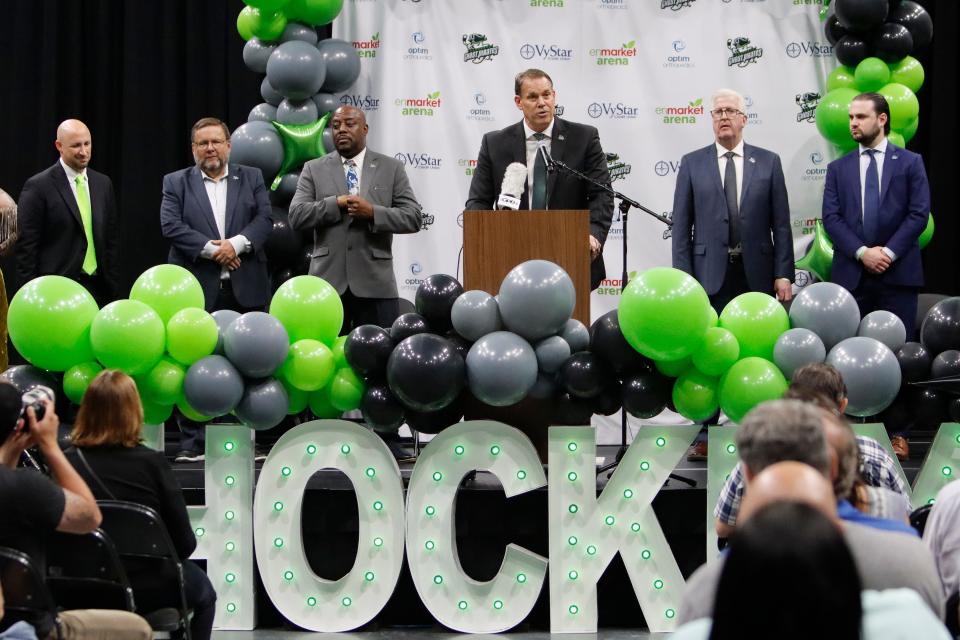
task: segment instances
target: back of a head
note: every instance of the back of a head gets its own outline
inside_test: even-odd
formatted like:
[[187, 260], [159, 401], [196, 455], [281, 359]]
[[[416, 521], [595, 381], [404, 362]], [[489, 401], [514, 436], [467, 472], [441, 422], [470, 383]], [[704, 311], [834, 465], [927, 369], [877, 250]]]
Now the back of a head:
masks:
[[847, 390], [840, 372], [830, 364], [824, 363], [811, 363], [801, 367], [795, 371], [790, 383], [789, 391], [801, 394], [818, 394], [829, 400], [834, 405], [830, 409], [839, 409], [842, 402], [847, 396]]
[[0, 445], [2, 445], [12, 433], [18, 422], [22, 407], [21, 395], [14, 386], [6, 382], [0, 381]]
[[769, 466], [751, 480], [749, 489], [745, 492], [738, 516], [738, 522], [745, 522], [771, 504], [782, 502], [792, 502], [803, 503], [816, 509], [831, 520], [837, 520], [837, 504], [833, 487], [830, 482], [822, 473], [803, 463], [791, 461], [783, 461]]
[[830, 473], [830, 461], [822, 426], [822, 414], [819, 408], [797, 400], [774, 400], [760, 404], [748, 413], [737, 430], [736, 443], [742, 461], [752, 475], [756, 475], [771, 464], [789, 460], [805, 463], [829, 477]]
[[825, 516], [809, 505], [793, 502], [779, 502], [764, 507], [740, 527], [732, 539], [716, 591], [711, 640], [744, 640], [776, 638], [780, 640], [827, 638], [859, 640], [861, 618], [860, 579], [852, 556], [839, 529]]
[[79, 447], [96, 446], [113, 446], [134, 447], [140, 442], [143, 422], [143, 412], [136, 385], [132, 378], [123, 372], [109, 369], [99, 373], [87, 388], [77, 415], [71, 437], [74, 444]]

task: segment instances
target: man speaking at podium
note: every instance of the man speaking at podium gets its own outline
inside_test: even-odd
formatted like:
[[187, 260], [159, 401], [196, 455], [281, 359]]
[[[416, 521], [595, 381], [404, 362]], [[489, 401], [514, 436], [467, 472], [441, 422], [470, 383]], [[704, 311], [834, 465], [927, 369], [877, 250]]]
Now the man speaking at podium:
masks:
[[527, 167], [525, 181], [521, 172], [517, 193], [500, 193], [506, 203], [500, 208], [529, 209], [590, 209], [589, 249], [591, 258], [591, 290], [596, 289], [605, 275], [602, 249], [612, 220], [613, 198], [606, 192], [561, 170], [547, 173], [548, 157], [559, 161], [603, 184], [610, 182], [605, 156], [595, 127], [571, 122], [555, 117], [556, 93], [549, 75], [540, 69], [527, 69], [514, 77], [515, 105], [523, 112], [523, 120], [498, 131], [488, 133], [483, 136], [465, 210], [487, 210], [496, 208], [501, 185], [506, 186], [510, 180], [503, 180], [511, 164], [518, 163]]

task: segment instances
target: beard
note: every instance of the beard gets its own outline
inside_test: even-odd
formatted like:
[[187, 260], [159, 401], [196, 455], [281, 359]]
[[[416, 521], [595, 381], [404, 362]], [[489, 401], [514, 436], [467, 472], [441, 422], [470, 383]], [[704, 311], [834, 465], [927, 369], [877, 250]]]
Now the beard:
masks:
[[871, 147], [881, 133], [882, 129], [879, 127], [871, 131], [865, 131], [861, 129], [859, 133], [859, 137], [853, 136], [855, 140], [867, 147]]

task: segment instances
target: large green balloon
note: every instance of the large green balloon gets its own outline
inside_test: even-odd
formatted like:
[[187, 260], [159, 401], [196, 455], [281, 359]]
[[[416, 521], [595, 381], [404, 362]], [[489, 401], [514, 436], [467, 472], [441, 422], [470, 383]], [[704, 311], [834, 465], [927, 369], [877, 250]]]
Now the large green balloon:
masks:
[[900, 133], [895, 130], [891, 130], [887, 137], [890, 143], [896, 146], [904, 147], [906, 143], [904, 137]]
[[661, 360], [655, 362], [655, 366], [658, 371], [666, 376], [676, 378], [692, 367], [692, 362], [690, 356], [686, 356], [676, 360]]
[[348, 336], [339, 336], [334, 342], [332, 348], [332, 353], [334, 357], [335, 369], [341, 369], [349, 366], [346, 360], [345, 353], [345, 344]]
[[719, 388], [720, 406], [724, 413], [734, 422], [739, 423], [748, 412], [759, 403], [781, 397], [787, 389], [787, 383], [782, 373], [773, 363], [765, 359], [756, 357], [747, 357], [734, 364], [720, 380]]
[[845, 88], [856, 89], [855, 71], [844, 65], [841, 65], [831, 71], [827, 78], [826, 85], [827, 91], [829, 92], [839, 88]]
[[331, 405], [341, 411], [349, 411], [358, 409], [365, 389], [364, 383], [351, 368], [337, 370], [329, 386], [329, 396]]
[[861, 61], [856, 67], [855, 74], [856, 88], [862, 92], [870, 92], [875, 91], [884, 86], [890, 81], [890, 69], [884, 61], [876, 57], [868, 57]]
[[278, 318], [287, 330], [291, 343], [308, 338], [332, 345], [339, 333], [343, 322], [343, 307], [337, 291], [326, 281], [316, 276], [302, 275], [287, 280], [277, 290], [272, 299], [269, 310], [270, 314]]
[[248, 41], [254, 37], [253, 32], [253, 26], [256, 19], [255, 8], [249, 6], [245, 6], [238, 15], [237, 20], [237, 30], [243, 40]]
[[890, 65], [890, 81], [896, 83], [906, 86], [915, 93], [919, 91], [925, 79], [925, 72], [920, 62], [915, 58], [911, 56], [906, 56], [900, 61]]
[[288, 382], [281, 377], [280, 380], [288, 394], [288, 415], [293, 415], [298, 414], [307, 409], [310, 393], [294, 387]]
[[86, 389], [93, 380], [103, 369], [102, 365], [93, 361], [78, 364], [72, 367], [65, 372], [62, 385], [64, 393], [71, 402], [79, 405], [82, 401]]
[[676, 360], [689, 355], [699, 347], [704, 335], [712, 320], [712, 314], [708, 296], [700, 284], [689, 274], [673, 268], [657, 267], [638, 274], [628, 285], [621, 298], [618, 310], [618, 318], [621, 329], [628, 343], [640, 353], [654, 360]]
[[204, 308], [204, 296], [202, 288], [196, 277], [188, 270], [178, 265], [170, 264], [162, 264], [150, 268], [141, 274], [131, 288], [130, 299], [141, 301], [155, 310], [165, 325], [175, 313], [186, 308]]
[[739, 344], [739, 354], [741, 358], [756, 356], [772, 362], [775, 343], [781, 334], [790, 329], [789, 316], [783, 305], [770, 295], [759, 292], [748, 292], [735, 297], [722, 311], [720, 317], [720, 327], [730, 330]]
[[164, 423], [172, 415], [173, 405], [162, 405], [151, 402], [148, 400], [141, 398], [141, 402], [144, 414], [144, 424], [154, 424], [156, 425]]
[[90, 341], [90, 327], [98, 311], [97, 303], [85, 288], [73, 280], [61, 276], [49, 275], [35, 278], [23, 286], [11, 300], [8, 310], [8, 327], [11, 340], [18, 352], [29, 362], [36, 367], [53, 371], [65, 371], [74, 365], [93, 360], [94, 356]]
[[258, 9], [263, 12], [270, 14], [278, 12], [288, 4], [289, 0], [244, 0], [245, 4]]
[[215, 319], [202, 308], [187, 308], [179, 311], [172, 316], [167, 324], [167, 350], [174, 359], [185, 365], [190, 365], [202, 358], [212, 354], [218, 342], [219, 330]]
[[852, 139], [849, 129], [849, 106], [853, 98], [859, 94], [857, 90], [850, 88], [838, 88], [824, 95], [818, 104], [815, 114], [815, 119], [818, 130], [824, 138], [844, 149], [851, 148], [857, 144]]
[[905, 85], [891, 82], [877, 91], [886, 98], [890, 109], [890, 126], [894, 129], [899, 129], [908, 125], [912, 119], [917, 118], [919, 111], [919, 102], [914, 92]]
[[330, 348], [321, 342], [310, 339], [305, 339], [296, 342], [291, 346], [286, 359], [280, 370], [280, 376], [294, 387], [304, 391], [315, 391], [329, 384], [335, 372], [334, 355]]
[[106, 367], [119, 369], [131, 375], [147, 372], [159, 361], [164, 351], [165, 339], [165, 331], [163, 323], [158, 313], [141, 301], [133, 300], [119, 300], [105, 306], [94, 318], [90, 331], [90, 341], [97, 359]]
[[935, 224], [932, 212], [928, 214], [928, 222], [924, 230], [918, 238], [918, 242], [920, 249], [925, 248], [933, 238], [935, 230]]
[[168, 357], [163, 357], [158, 363], [147, 372], [136, 377], [136, 382], [142, 398], [159, 405], [172, 405], [183, 400], [183, 385], [185, 377], [185, 370], [183, 366]]
[[316, 418], [335, 418], [340, 416], [342, 411], [333, 406], [331, 399], [331, 390], [329, 386], [324, 388], [310, 393], [308, 399], [308, 403], [311, 411]]
[[253, 35], [262, 41], [267, 42], [271, 42], [280, 38], [288, 22], [286, 15], [282, 12], [270, 13], [255, 8], [251, 8], [252, 16], [249, 24]]
[[738, 341], [730, 330], [720, 327], [711, 327], [706, 332], [702, 346], [692, 354], [692, 363], [700, 372], [708, 376], [720, 376], [740, 358], [740, 349]]
[[343, 0], [291, 0], [284, 11], [289, 19], [305, 23], [315, 27], [328, 24], [334, 20], [341, 11], [343, 6]]
[[679, 414], [694, 422], [702, 422], [712, 417], [719, 408], [718, 380], [716, 377], [708, 376], [695, 369], [691, 369], [678, 378], [673, 386], [672, 397], [675, 408]]
[[903, 137], [905, 142], [909, 142], [914, 137], [919, 125], [919, 116], [913, 120], [905, 124], [903, 127], [896, 129]]
[[832, 242], [826, 232], [821, 219], [817, 219], [814, 230], [814, 236], [804, 256], [795, 262], [795, 268], [811, 272], [821, 281], [829, 281], [832, 266], [833, 252]]

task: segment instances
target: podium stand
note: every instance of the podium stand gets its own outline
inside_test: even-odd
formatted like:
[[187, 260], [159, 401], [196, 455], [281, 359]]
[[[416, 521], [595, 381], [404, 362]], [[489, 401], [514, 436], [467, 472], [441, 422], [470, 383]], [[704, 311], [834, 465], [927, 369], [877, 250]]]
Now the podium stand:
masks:
[[530, 210], [520, 211], [500, 210], [496, 211], [464, 211], [463, 223], [464, 267], [464, 286], [466, 290], [481, 289], [495, 296], [503, 279], [512, 268], [527, 260], [540, 259], [551, 261], [562, 267], [572, 279], [576, 293], [576, 302], [572, 317], [590, 327], [590, 285], [589, 210]]

